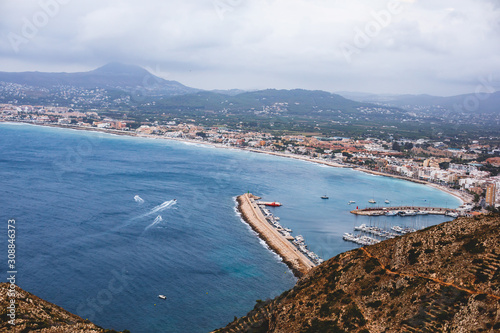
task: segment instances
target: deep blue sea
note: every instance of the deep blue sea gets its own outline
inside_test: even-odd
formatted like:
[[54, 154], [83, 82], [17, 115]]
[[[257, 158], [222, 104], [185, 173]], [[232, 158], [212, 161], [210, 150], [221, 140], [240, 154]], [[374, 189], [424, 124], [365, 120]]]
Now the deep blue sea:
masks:
[[[4, 225], [0, 243], [2, 254], [3, 281], [7, 280], [7, 220], [16, 219], [17, 285], [40, 297], [107, 328], [119, 330], [127, 329], [135, 333], [162, 332], [206, 332], [222, 326], [252, 309], [257, 299], [273, 298], [294, 285], [296, 279], [275, 254], [268, 250], [235, 211], [235, 196], [249, 191], [271, 201], [280, 201], [284, 206], [272, 209], [284, 226], [292, 228], [294, 235], [302, 234], [310, 248], [326, 259], [357, 246], [341, 239], [343, 232], [352, 232], [354, 225], [363, 223], [387, 226], [397, 224], [421, 227], [449, 220], [444, 216], [403, 217], [356, 217], [348, 212], [356, 206], [365, 207], [371, 197], [381, 204], [386, 198], [394, 205], [406, 204], [457, 207], [460, 201], [445, 193], [419, 184], [301, 161], [261, 154], [165, 140], [157, 140], [62, 129], [3, 123], [0, 127], [0, 223]], [[158, 299], [159, 294], [167, 295], [167, 300]], [[351, 200], [357, 201], [353, 206], [346, 203]], [[330, 200], [319, 198], [326, 193]]]

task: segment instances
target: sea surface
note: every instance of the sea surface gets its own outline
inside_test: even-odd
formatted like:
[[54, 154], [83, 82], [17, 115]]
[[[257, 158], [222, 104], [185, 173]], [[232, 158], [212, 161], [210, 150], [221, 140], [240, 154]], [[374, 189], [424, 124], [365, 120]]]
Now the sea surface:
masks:
[[[348, 212], [357, 206], [365, 208], [373, 197], [380, 205], [387, 199], [393, 204], [458, 207], [459, 201], [448, 194], [419, 184], [301, 161], [268, 155], [167, 140], [139, 138], [65, 129], [2, 123], [0, 129], [0, 224], [4, 225], [0, 243], [2, 254], [3, 281], [7, 280], [7, 220], [16, 219], [17, 281], [19, 286], [105, 328], [135, 332], [206, 332], [223, 326], [252, 309], [257, 299], [273, 298], [293, 286], [296, 280], [290, 271], [240, 218], [235, 209], [235, 196], [249, 191], [269, 201], [280, 201], [284, 206], [272, 209], [282, 225], [293, 229], [293, 235], [303, 235], [309, 248], [326, 259], [357, 246], [342, 240], [343, 232], [352, 232], [354, 226], [363, 223], [387, 227], [395, 224], [422, 227], [450, 220], [443, 216], [399, 217], [357, 217]], [[159, 294], [166, 295], [166, 300], [158, 299]], [[326, 193], [328, 200], [320, 199]]]

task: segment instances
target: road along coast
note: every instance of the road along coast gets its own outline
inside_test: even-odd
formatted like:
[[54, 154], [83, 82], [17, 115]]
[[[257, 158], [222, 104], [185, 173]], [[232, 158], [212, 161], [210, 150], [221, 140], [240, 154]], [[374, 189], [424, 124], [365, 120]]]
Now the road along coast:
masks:
[[310, 269], [317, 266], [302, 253], [288, 240], [267, 222], [262, 212], [255, 201], [258, 197], [255, 196], [249, 193], [247, 193], [237, 197], [238, 209], [244, 221], [248, 223], [254, 231], [258, 233], [260, 237], [265, 241], [267, 245], [281, 257], [283, 261], [291, 269], [295, 276], [299, 278], [306, 274]]

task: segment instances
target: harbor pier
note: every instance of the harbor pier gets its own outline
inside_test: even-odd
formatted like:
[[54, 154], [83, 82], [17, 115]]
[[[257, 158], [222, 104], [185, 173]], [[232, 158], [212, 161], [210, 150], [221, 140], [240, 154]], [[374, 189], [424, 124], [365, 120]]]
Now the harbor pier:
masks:
[[277, 229], [267, 222], [265, 217], [255, 200], [259, 198], [249, 193], [247, 193], [237, 197], [238, 208], [244, 220], [250, 225], [253, 230], [257, 232], [270, 248], [277, 253], [293, 272], [299, 278], [306, 274], [310, 269], [316, 266], [313, 262], [283, 235], [279, 233]]
[[349, 212], [356, 215], [374, 216], [383, 215], [387, 215], [387, 212], [395, 212], [393, 213], [402, 212], [414, 212], [414, 215], [430, 214], [431, 215], [447, 215], [455, 217], [461, 213], [458, 210], [449, 208], [433, 207], [407, 206], [398, 206], [394, 207], [372, 207], [361, 209], [356, 209]]

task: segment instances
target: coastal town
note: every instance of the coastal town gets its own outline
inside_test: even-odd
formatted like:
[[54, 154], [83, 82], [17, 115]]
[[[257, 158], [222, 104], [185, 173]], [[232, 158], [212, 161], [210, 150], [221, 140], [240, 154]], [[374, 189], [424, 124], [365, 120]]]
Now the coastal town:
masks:
[[126, 114], [112, 118], [102, 115], [97, 109], [89, 111], [79, 111], [66, 107], [50, 107], [26, 105], [0, 104], [0, 122], [20, 122], [39, 125], [67, 127], [77, 129], [111, 132], [117, 134], [172, 139], [214, 145], [226, 148], [235, 148], [306, 160], [338, 167], [355, 168], [362, 171], [424, 183], [448, 192], [460, 198], [464, 204], [462, 208], [476, 214], [497, 210], [500, 203], [500, 147], [488, 144], [487, 140], [472, 140], [462, 147], [451, 146], [449, 138], [441, 140], [394, 138], [387, 140], [375, 138], [324, 137], [319, 133], [304, 133], [284, 134], [250, 131], [224, 126], [205, 126], [194, 121], [173, 118], [163, 122], [138, 122], [126, 119]]

